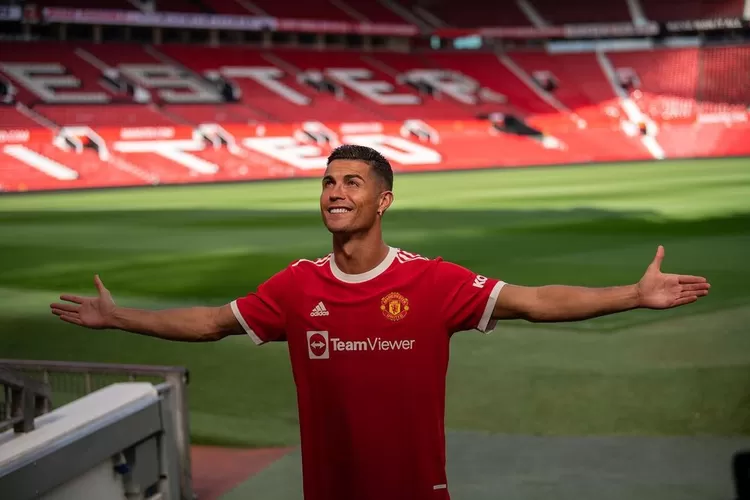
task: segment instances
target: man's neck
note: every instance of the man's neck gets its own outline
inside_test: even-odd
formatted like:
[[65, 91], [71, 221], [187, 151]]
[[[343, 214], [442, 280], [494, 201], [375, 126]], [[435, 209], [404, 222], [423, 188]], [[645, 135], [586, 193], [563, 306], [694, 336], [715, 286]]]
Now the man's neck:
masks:
[[386, 257], [390, 249], [383, 240], [380, 232], [372, 231], [364, 234], [350, 235], [333, 235], [333, 247], [334, 259], [337, 267], [343, 272], [347, 274], [361, 274], [370, 271], [379, 265]]

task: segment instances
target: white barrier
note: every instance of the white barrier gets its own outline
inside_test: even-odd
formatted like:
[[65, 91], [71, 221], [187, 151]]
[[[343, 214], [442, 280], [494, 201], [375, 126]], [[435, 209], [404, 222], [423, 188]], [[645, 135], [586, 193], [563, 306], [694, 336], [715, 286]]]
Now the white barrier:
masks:
[[14, 434], [13, 429], [0, 434], [0, 490], [2, 498], [60, 500], [90, 498], [101, 500], [129, 498], [169, 500], [178, 500], [180, 491], [180, 474], [170, 398], [164, 396], [172, 389], [167, 383], [156, 387], [150, 383], [115, 383], [36, 418], [34, 431]]

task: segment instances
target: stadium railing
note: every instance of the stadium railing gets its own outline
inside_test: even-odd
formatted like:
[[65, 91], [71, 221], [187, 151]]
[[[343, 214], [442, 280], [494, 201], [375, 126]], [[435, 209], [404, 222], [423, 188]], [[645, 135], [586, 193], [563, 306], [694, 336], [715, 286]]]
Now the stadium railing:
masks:
[[0, 433], [12, 428], [16, 433], [33, 431], [34, 427], [34, 418], [50, 410], [50, 393], [49, 386], [41, 382], [23, 376], [6, 369], [0, 368], [0, 384], [3, 388], [0, 398]]
[[180, 472], [180, 495], [183, 500], [194, 500], [192, 481], [190, 450], [190, 436], [187, 385], [189, 381], [189, 373], [186, 368], [177, 366], [163, 366], [43, 360], [0, 359], [0, 370], [18, 373], [49, 388], [47, 411], [56, 408], [76, 400], [99, 389], [118, 382], [150, 382], [158, 388], [163, 397], [169, 398], [173, 419]]

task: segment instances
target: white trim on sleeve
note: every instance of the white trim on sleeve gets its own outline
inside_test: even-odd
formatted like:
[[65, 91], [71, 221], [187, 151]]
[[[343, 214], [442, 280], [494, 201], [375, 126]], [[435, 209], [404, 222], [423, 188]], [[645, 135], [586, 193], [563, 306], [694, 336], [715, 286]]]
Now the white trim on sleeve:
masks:
[[240, 312], [236, 303], [236, 299], [230, 303], [231, 309], [235, 317], [245, 331], [252, 339], [256, 345], [260, 345], [264, 343], [264, 342], [249, 326]]
[[501, 290], [506, 283], [502, 281], [498, 281], [491, 291], [485, 308], [482, 316], [476, 328], [480, 332], [487, 334], [491, 333], [497, 325], [497, 320], [492, 320], [492, 314], [498, 297]]

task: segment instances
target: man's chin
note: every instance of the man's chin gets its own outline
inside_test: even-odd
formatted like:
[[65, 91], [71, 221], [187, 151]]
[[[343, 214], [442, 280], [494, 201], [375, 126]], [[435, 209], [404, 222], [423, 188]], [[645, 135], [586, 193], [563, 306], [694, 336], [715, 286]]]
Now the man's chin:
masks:
[[344, 234], [351, 233], [352, 231], [349, 225], [343, 224], [326, 224], [326, 227], [330, 233], [335, 234]]

